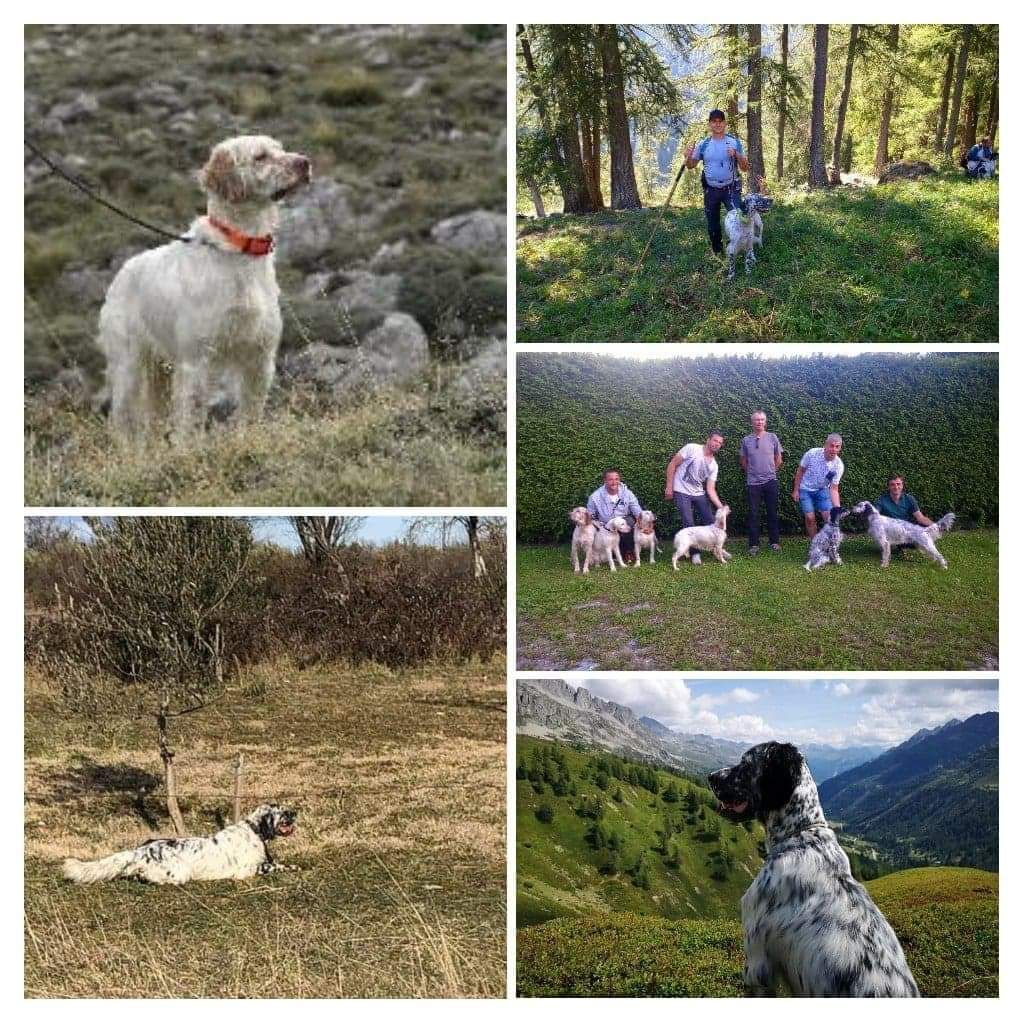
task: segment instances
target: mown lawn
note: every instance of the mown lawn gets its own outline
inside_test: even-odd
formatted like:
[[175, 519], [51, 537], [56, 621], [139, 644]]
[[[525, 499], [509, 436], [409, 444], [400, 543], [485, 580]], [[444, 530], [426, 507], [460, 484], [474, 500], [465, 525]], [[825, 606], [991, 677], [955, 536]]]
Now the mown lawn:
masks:
[[[517, 931], [517, 991], [522, 996], [657, 997], [743, 997], [743, 932], [738, 919], [671, 921], [660, 917], [629, 914], [612, 914], [562, 919]], [[932, 868], [899, 872], [868, 883], [867, 888], [896, 931], [923, 997], [989, 997], [998, 996], [998, 875], [974, 869]]]
[[568, 546], [519, 546], [517, 554], [518, 668], [524, 670], [920, 670], [992, 670], [998, 666], [998, 550], [995, 530], [974, 530], [948, 534], [939, 544], [951, 567], [945, 572], [916, 552], [895, 556], [889, 569], [882, 570], [874, 543], [862, 535], [850, 537], [842, 546], [843, 565], [805, 572], [806, 540], [787, 536], [781, 555], [765, 551], [755, 558], [748, 557], [743, 539], [729, 541], [732, 560], [724, 566], [705, 553], [702, 566], [681, 563], [678, 573], [671, 570], [671, 540], [662, 540], [657, 565], [609, 572], [605, 567], [582, 577], [572, 575]]
[[647, 257], [637, 273], [637, 262], [661, 215], [657, 209], [578, 216], [557, 215], [521, 226], [517, 247], [517, 328], [519, 340], [632, 341], [971, 341], [998, 341], [998, 182], [968, 182], [956, 175], [944, 174], [914, 182], [816, 192], [794, 191], [780, 195], [766, 219], [763, 250], [751, 278], [740, 269], [734, 282], [725, 281], [725, 263], [711, 255], [701, 206], [672, 207], [661, 221]]
[[187, 826], [195, 834], [210, 834], [231, 805], [231, 765], [239, 751], [245, 755], [245, 806], [273, 799], [299, 810], [298, 829], [292, 838], [274, 842], [274, 856], [303, 870], [244, 881], [158, 887], [123, 881], [76, 887], [60, 878], [60, 861], [67, 855], [92, 858], [168, 833], [152, 726], [110, 715], [95, 721], [67, 713], [53, 684], [30, 670], [26, 684], [25, 925], [25, 994], [29, 997], [499, 997], [505, 991], [505, 669], [502, 661], [399, 672], [337, 666], [298, 670], [285, 661], [251, 670], [220, 705], [176, 723], [175, 746]]

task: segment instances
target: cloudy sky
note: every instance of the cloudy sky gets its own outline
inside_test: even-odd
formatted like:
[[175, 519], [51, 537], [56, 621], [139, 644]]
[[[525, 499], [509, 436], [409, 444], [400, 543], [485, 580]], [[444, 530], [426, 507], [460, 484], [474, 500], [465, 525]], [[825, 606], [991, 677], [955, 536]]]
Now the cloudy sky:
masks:
[[840, 747], [868, 744], [896, 745], [921, 728], [931, 728], [956, 718], [999, 709], [997, 680], [962, 679], [766, 680], [716, 681], [608, 676], [566, 680], [573, 685], [583, 685], [595, 695], [628, 706], [639, 715], [653, 716], [671, 729], [754, 743], [774, 739], [801, 743], [818, 742]]

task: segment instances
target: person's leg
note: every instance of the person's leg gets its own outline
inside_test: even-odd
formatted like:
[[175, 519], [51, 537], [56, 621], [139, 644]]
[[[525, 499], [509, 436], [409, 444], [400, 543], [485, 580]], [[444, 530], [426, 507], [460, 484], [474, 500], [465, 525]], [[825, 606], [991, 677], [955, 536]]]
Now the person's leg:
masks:
[[749, 505], [748, 520], [748, 548], [755, 549], [759, 546], [759, 527], [760, 509], [763, 493], [762, 485], [748, 485], [747, 489]]
[[771, 480], [761, 486], [761, 496], [765, 506], [769, 543], [774, 547], [780, 544], [780, 530], [778, 514], [778, 480]]
[[710, 243], [713, 252], [720, 255], [723, 251], [722, 238], [722, 231], [720, 219], [720, 210], [722, 203], [722, 194], [721, 190], [709, 187], [704, 190], [704, 206]]
[[674, 492], [673, 499], [684, 528], [694, 526], [693, 508], [690, 497], [680, 492]]
[[813, 539], [817, 532], [817, 521], [814, 498], [812, 492], [800, 489], [799, 494], [799, 505], [804, 518], [805, 531], [808, 537]]
[[713, 524], [715, 516], [710, 500], [705, 493], [692, 499], [693, 504], [700, 518], [701, 525], [709, 525]]

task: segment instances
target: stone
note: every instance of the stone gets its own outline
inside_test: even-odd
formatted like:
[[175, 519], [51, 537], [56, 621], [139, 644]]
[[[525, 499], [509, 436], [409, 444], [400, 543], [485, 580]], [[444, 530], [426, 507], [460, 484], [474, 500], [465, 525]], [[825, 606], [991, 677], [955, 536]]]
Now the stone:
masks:
[[506, 216], [502, 214], [485, 210], [477, 210], [448, 218], [436, 224], [431, 231], [432, 238], [438, 244], [457, 251], [475, 252], [486, 251], [503, 257], [506, 249]]

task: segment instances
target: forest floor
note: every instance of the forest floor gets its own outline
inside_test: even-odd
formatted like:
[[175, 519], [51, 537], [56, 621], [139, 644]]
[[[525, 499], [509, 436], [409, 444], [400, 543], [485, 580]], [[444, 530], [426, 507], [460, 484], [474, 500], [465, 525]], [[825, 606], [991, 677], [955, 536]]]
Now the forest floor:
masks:
[[731, 542], [733, 558], [723, 566], [706, 553], [700, 566], [684, 563], [673, 573], [666, 543], [655, 566], [628, 567], [612, 576], [606, 568], [594, 569], [586, 576], [572, 575], [568, 547], [519, 545], [517, 552], [517, 667], [521, 670], [889, 670], [992, 670], [998, 665], [998, 533], [988, 529], [957, 532], [943, 538], [940, 546], [950, 565], [946, 572], [917, 552], [898, 553], [887, 570], [880, 567], [878, 550], [867, 537], [851, 538], [842, 548], [843, 565], [805, 572], [807, 545], [803, 539], [783, 538], [783, 551], [750, 557], [736, 541]]
[[299, 811], [296, 834], [275, 843], [275, 857], [302, 870], [247, 880], [158, 887], [125, 880], [77, 887], [61, 879], [63, 857], [95, 858], [169, 832], [153, 726], [112, 715], [90, 720], [68, 712], [54, 683], [31, 669], [26, 679], [25, 816], [25, 996], [32, 997], [176, 998], [501, 997], [505, 990], [506, 896], [505, 821], [505, 667], [503, 658], [486, 663], [400, 671], [320, 665], [303, 671], [284, 661], [252, 668], [216, 708], [180, 719], [175, 740], [186, 827], [197, 836], [214, 833], [231, 806], [231, 767], [238, 752], [245, 754], [245, 806], [274, 800]]
[[[883, 185], [859, 183], [821, 192], [796, 189], [774, 195], [775, 205], [765, 216], [764, 244], [749, 278], [740, 266], [735, 281], [727, 282], [725, 261], [710, 252], [700, 198], [661, 214], [660, 208], [520, 220], [517, 245], [517, 335], [520, 341], [938, 341], [998, 341], [998, 182], [973, 182], [951, 172], [916, 180]], [[637, 262], [653, 233], [653, 242], [641, 266]]]

